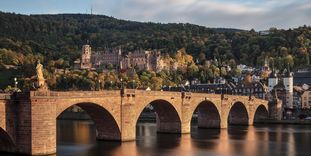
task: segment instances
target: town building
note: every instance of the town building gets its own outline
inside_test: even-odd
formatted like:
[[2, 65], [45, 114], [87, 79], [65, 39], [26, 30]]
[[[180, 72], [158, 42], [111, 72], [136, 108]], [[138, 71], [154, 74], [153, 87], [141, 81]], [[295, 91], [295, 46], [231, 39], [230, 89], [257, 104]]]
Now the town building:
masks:
[[247, 74], [241, 82], [236, 85], [235, 89], [235, 93], [239, 95], [249, 95], [254, 96], [258, 98], [265, 99], [268, 91], [267, 87], [265, 85], [258, 81], [254, 81], [252, 76], [249, 74]]
[[305, 91], [302, 86], [294, 86], [293, 89], [293, 108], [299, 110], [297, 109], [302, 109], [302, 96]]
[[215, 83], [199, 84], [189, 85], [191, 86], [187, 87], [187, 90], [193, 92], [211, 93], [220, 94], [234, 94], [234, 90], [235, 86], [233, 83], [229, 82], [224, 83], [220, 82], [221, 83]]
[[243, 64], [239, 64], [238, 66], [237, 64], [237, 69], [241, 71], [243, 73], [251, 73], [256, 69], [254, 68]]
[[298, 71], [293, 74], [294, 85], [301, 86], [304, 84], [311, 85], [311, 72], [309, 71]]
[[310, 109], [311, 107], [311, 90], [307, 90], [306, 92], [305, 90], [301, 96], [301, 102], [302, 106], [301, 104], [301, 109]]
[[168, 86], [162, 87], [163, 90], [168, 91], [185, 91], [196, 92], [209, 93], [222, 94], [241, 95], [250, 96], [254, 96], [257, 98], [266, 99], [266, 95], [268, 91], [267, 87], [265, 85], [258, 81], [253, 81], [252, 76], [249, 74], [243, 78], [243, 80], [237, 83], [226, 81], [224, 78], [220, 77], [214, 80], [214, 83], [200, 83], [199, 79], [194, 79], [191, 81], [191, 85], [187, 85], [176, 87], [172, 87]]
[[259, 31], [258, 34], [262, 36], [266, 36], [272, 33], [268, 30], [263, 30], [265, 31]]

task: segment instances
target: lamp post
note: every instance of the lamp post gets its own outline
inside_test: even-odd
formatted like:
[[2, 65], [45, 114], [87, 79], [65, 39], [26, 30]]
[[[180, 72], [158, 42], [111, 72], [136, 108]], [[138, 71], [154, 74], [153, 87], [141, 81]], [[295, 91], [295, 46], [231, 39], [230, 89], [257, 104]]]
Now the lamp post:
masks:
[[123, 79], [121, 78], [120, 80], [121, 84], [120, 88], [122, 91], [123, 87]]
[[99, 86], [98, 88], [100, 92], [101, 89], [101, 82], [102, 81], [98, 80]]
[[132, 84], [132, 88], [135, 89], [135, 80], [133, 80]]
[[110, 89], [112, 89], [112, 81], [110, 81]]
[[67, 85], [68, 87], [67, 83], [67, 79], [65, 75], [64, 78], [64, 90], [67, 90], [68, 89]]
[[15, 90], [17, 90], [17, 86], [18, 84], [16, 76], [14, 79]]

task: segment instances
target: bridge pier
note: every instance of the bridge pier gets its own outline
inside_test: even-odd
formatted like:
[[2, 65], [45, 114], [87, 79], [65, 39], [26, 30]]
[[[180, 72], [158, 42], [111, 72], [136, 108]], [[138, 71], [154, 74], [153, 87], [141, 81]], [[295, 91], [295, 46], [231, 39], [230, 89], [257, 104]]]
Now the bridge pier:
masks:
[[228, 120], [227, 116], [225, 116], [221, 118], [220, 127], [221, 129], [225, 129], [228, 128]]
[[190, 129], [191, 125], [189, 121], [188, 123], [182, 122], [181, 125], [181, 134], [187, 134], [191, 133], [191, 127]]
[[37, 99], [35, 100], [31, 100], [31, 141], [29, 145], [30, 147], [31, 145], [31, 154], [34, 155], [45, 155], [52, 154], [56, 153], [56, 110], [55, 103], [52, 102], [47, 99]]
[[253, 126], [254, 122], [254, 120], [255, 112], [251, 110], [249, 113], [248, 122], [248, 126]]
[[131, 103], [124, 103], [126, 104], [122, 104], [121, 109], [121, 141], [132, 141], [136, 140], [136, 122], [135, 107], [134, 107], [135, 105]]

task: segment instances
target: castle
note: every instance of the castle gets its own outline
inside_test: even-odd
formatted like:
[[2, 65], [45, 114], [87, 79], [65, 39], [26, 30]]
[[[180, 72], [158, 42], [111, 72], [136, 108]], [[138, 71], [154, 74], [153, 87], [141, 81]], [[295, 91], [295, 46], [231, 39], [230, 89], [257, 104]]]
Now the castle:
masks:
[[128, 52], [127, 56], [123, 54], [121, 48], [106, 48], [105, 50], [101, 51], [92, 51], [90, 45], [87, 44], [82, 46], [81, 61], [76, 61], [75, 60], [76, 68], [83, 69], [104, 69], [111, 65], [116, 69], [125, 70], [130, 68], [133, 67], [137, 69], [143, 70], [154, 71], [159, 71], [163, 69], [164, 64], [161, 59], [160, 60], [161, 55], [160, 51], [152, 50], [151, 51], [137, 50], [133, 52]]

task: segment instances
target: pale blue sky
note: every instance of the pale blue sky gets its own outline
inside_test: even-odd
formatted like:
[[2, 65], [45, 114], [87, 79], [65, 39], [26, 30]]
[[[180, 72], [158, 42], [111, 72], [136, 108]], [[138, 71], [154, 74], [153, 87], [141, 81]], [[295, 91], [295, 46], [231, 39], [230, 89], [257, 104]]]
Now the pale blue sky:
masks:
[[209, 27], [221, 27], [234, 28], [263, 30], [271, 27], [284, 28], [286, 29], [304, 25], [311, 25], [311, 0], [0, 0], [0, 11], [27, 14], [45, 14], [68, 13], [90, 13], [91, 7], [93, 8], [93, 13], [106, 15], [116, 17], [116, 18], [140, 21], [147, 21], [167, 23], [176, 22], [187, 22], [202, 25]]

